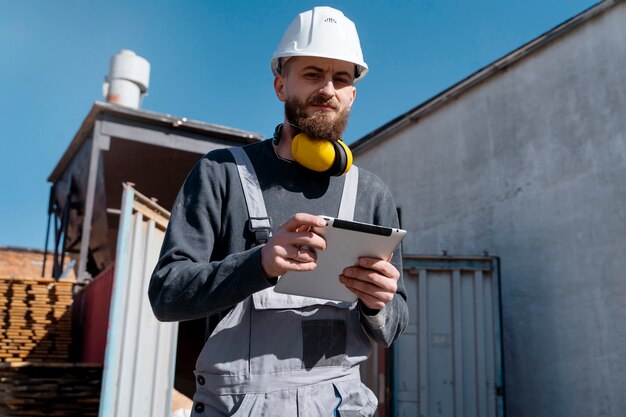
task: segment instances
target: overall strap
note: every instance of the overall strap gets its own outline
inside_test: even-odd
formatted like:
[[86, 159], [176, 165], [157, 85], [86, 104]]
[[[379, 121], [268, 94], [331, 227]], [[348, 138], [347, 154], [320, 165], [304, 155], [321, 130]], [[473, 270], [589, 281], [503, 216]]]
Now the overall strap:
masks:
[[255, 237], [255, 246], [266, 243], [271, 236], [271, 221], [267, 214], [266, 207], [257, 175], [251, 162], [244, 149], [239, 147], [232, 147], [227, 149], [232, 153], [235, 160], [242, 186], [248, 212], [249, 220], [248, 227]]
[[[249, 217], [249, 229], [255, 233], [256, 245], [266, 243], [271, 236], [271, 224], [264, 201], [258, 178], [251, 162], [244, 149], [237, 147], [227, 148], [233, 154], [237, 167], [243, 189]], [[352, 303], [341, 302], [308, 297], [277, 293], [272, 287], [253, 293], [252, 297], [255, 310], [280, 309], [297, 309], [315, 305], [331, 305], [343, 308], [351, 307]], [[347, 220], [352, 220], [354, 215], [358, 180], [358, 170], [354, 164], [346, 175], [338, 217]]]
[[359, 174], [357, 166], [353, 165], [346, 174], [344, 186], [341, 199], [339, 211], [337, 218], [344, 220], [353, 220], [356, 203], [356, 200]]
[[[249, 228], [255, 235], [256, 240], [255, 245], [266, 243], [271, 235], [271, 225], [269, 216], [268, 216], [262, 193], [255, 170], [251, 162], [244, 149], [237, 147], [227, 148], [232, 154], [235, 160], [241, 182], [248, 211], [249, 219]], [[346, 175], [340, 203], [339, 211], [337, 217], [344, 220], [353, 220], [355, 209], [359, 174], [357, 166], [353, 165]]]

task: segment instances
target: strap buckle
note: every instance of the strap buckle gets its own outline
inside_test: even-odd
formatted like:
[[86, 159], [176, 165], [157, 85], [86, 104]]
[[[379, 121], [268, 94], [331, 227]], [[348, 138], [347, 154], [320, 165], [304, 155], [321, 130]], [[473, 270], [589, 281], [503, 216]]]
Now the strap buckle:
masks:
[[267, 242], [272, 235], [271, 220], [267, 217], [250, 217], [248, 223], [248, 229], [254, 234], [255, 242], [254, 246], [256, 246], [267, 243]]

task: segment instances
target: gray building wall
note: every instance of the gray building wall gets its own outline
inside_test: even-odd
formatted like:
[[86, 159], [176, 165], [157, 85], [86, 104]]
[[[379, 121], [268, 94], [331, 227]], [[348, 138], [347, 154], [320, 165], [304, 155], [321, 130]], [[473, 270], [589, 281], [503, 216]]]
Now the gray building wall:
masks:
[[626, 416], [626, 2], [622, 2], [525, 58], [378, 145], [356, 155], [357, 165], [374, 171], [389, 184], [403, 216], [403, 227], [411, 231], [403, 243], [405, 254], [439, 254], [444, 250], [453, 255], [477, 255], [485, 251], [501, 257], [503, 325], [507, 417], [570, 416]]

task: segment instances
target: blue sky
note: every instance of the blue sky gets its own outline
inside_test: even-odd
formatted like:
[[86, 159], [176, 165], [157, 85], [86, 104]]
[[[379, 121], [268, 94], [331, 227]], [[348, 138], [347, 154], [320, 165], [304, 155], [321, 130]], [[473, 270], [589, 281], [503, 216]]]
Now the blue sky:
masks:
[[296, 14], [317, 5], [328, 5], [340, 9], [356, 23], [370, 72], [358, 86], [358, 94], [344, 139], [350, 143], [497, 59], [596, 3], [585, 0], [447, 0], [330, 1], [321, 3], [306, 1], [222, 1], [194, 0], [106, 1], [32, 0], [10, 1], [0, 0], [0, 119], [2, 126], [0, 161], [0, 245], [43, 249], [47, 216], [47, 203], [50, 185], [47, 178], [65, 150], [95, 100], [102, 100], [101, 87], [111, 57], [121, 49], [131, 49], [151, 62], [150, 90], [142, 105], [145, 109], [253, 131], [268, 136], [282, 119], [282, 107], [274, 96], [269, 60], [286, 27]]

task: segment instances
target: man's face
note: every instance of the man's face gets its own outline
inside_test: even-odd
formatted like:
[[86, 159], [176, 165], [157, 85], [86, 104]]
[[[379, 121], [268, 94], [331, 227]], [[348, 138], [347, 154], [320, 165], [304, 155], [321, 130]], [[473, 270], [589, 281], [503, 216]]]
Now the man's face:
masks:
[[274, 84], [278, 98], [285, 103], [285, 115], [288, 122], [299, 128], [309, 136], [315, 139], [332, 140], [338, 140], [346, 128], [349, 112], [356, 95], [356, 90], [353, 85], [354, 77], [354, 64], [348, 62], [326, 58], [310, 57], [293, 57], [286, 63], [281, 76], [276, 77]]

